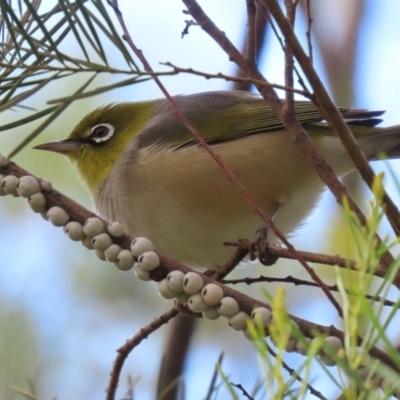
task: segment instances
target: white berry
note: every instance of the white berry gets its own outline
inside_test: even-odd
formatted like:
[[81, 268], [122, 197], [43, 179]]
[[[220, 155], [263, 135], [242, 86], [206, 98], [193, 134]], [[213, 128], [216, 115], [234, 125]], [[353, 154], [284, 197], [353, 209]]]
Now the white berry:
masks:
[[310, 346], [311, 339], [307, 337], [304, 337], [302, 340], [298, 340], [296, 343], [295, 350], [300, 354], [304, 356], [306, 356], [308, 352], [309, 344]]
[[239, 311], [239, 312], [229, 318], [228, 319], [228, 325], [234, 329], [239, 331], [245, 329], [247, 325], [247, 321], [249, 318], [248, 314], [243, 311]]
[[210, 307], [210, 308], [202, 313], [203, 317], [210, 320], [215, 320], [219, 318], [220, 316], [220, 315], [217, 308], [215, 307]]
[[64, 231], [72, 241], [79, 241], [83, 240], [85, 236], [83, 232], [83, 228], [81, 224], [79, 222], [75, 221], [69, 221], [64, 227]]
[[[39, 213], [44, 213], [46, 210], [46, 206], [45, 208], [46, 203], [46, 199], [43, 193], [39, 192], [34, 194], [29, 197], [28, 202], [30, 206], [33, 211]], [[47, 213], [44, 214], [46, 214], [46, 218], [44, 219], [48, 220]]]
[[53, 189], [52, 183], [50, 181], [42, 180], [41, 179], [40, 185], [42, 189], [42, 190], [47, 191], [52, 191]]
[[183, 290], [186, 294], [191, 295], [199, 292], [203, 287], [203, 281], [200, 275], [196, 273], [192, 272], [190, 272], [185, 275], [183, 283]]
[[4, 155], [0, 154], [0, 167], [6, 167], [9, 163], [9, 161]]
[[329, 352], [333, 352], [336, 353], [340, 350], [339, 349], [343, 348], [343, 345], [342, 340], [335, 336], [329, 336], [324, 339], [323, 346], [323, 350], [326, 350], [324, 349], [328, 348], [328, 352], [323, 351], [325, 352], [324, 353], [329, 356]]
[[86, 236], [82, 241], [82, 243], [86, 248], [90, 250], [94, 249], [93, 244], [92, 246], [91, 238]]
[[335, 363], [332, 358], [328, 355], [323, 353], [324, 354], [322, 354], [318, 356], [320, 361], [325, 365], [328, 366], [334, 366], [335, 364]]
[[186, 304], [188, 301], [190, 296], [183, 292], [182, 292], [176, 295], [176, 301], [179, 303]]
[[117, 222], [112, 222], [108, 224], [107, 230], [108, 232], [111, 236], [116, 237], [122, 237], [124, 234], [124, 230], [121, 224]]
[[106, 233], [102, 233], [92, 238], [92, 244], [94, 248], [104, 252], [112, 243], [112, 240], [110, 236]]
[[18, 195], [16, 187], [16, 184], [18, 180], [19, 179], [15, 176], [11, 175], [8, 175], [3, 178], [2, 183], [3, 190], [6, 194], [15, 196], [19, 196]]
[[261, 325], [265, 328], [269, 326], [271, 322], [272, 318], [272, 312], [268, 309], [264, 307], [258, 307], [253, 310], [251, 314], [251, 318], [253, 319], [256, 324], [261, 323]]
[[169, 288], [176, 293], [181, 293], [183, 290], [183, 284], [184, 276], [185, 276], [183, 272], [179, 270], [175, 270], [170, 272], [167, 276], [167, 283]]
[[293, 338], [289, 338], [286, 344], [285, 349], [287, 352], [291, 353], [296, 351], [296, 349], [297, 339], [292, 337]]
[[148, 272], [143, 270], [137, 265], [134, 267], [134, 271], [137, 278], [142, 281], [149, 281], [151, 280], [150, 276]]
[[21, 197], [28, 198], [35, 193], [40, 192], [41, 188], [39, 183], [37, 179], [32, 176], [27, 175], [20, 178], [18, 180], [16, 184], [16, 188], [18, 193]]
[[47, 215], [49, 219], [50, 222], [55, 226], [59, 227], [64, 225], [68, 222], [70, 217], [69, 216], [65, 210], [60, 207], [56, 206], [52, 206], [47, 212]]
[[1, 174], [0, 175], [0, 196], [4, 196], [8, 194], [4, 191], [3, 187], [2, 182], [2, 180], [3, 180], [5, 176]]
[[107, 261], [111, 262], [115, 262], [117, 259], [118, 254], [119, 254], [122, 249], [119, 245], [115, 244], [111, 244], [104, 252]]
[[223, 292], [222, 288], [218, 285], [213, 283], [209, 284], [207, 284], [202, 290], [201, 292], [204, 302], [210, 306], [217, 306], [223, 297]]
[[159, 267], [160, 263], [159, 256], [153, 251], [147, 251], [139, 256], [138, 261], [139, 266], [144, 270], [150, 272], [155, 269]]
[[117, 268], [123, 271], [127, 271], [129, 270], [133, 267], [134, 263], [134, 258], [132, 254], [129, 250], [124, 249], [118, 254], [116, 262], [114, 264]]
[[218, 310], [221, 316], [228, 318], [232, 317], [240, 311], [239, 305], [235, 299], [231, 297], [224, 297], [220, 302], [217, 307]]
[[83, 228], [85, 235], [91, 238], [104, 232], [104, 224], [100, 219], [95, 217], [92, 217], [87, 219], [84, 223]]
[[98, 258], [103, 261], [106, 261], [106, 259], [103, 251], [98, 249], [95, 249], [95, 252]]
[[196, 312], [202, 312], [207, 310], [211, 307], [205, 303], [200, 293], [195, 293], [189, 297], [189, 299], [187, 303], [189, 308], [193, 311]]
[[158, 291], [161, 296], [167, 299], [172, 299], [176, 297], [177, 293], [176, 293], [169, 289], [168, 285], [167, 284], [167, 279], [164, 279], [158, 283], [157, 288], [158, 286]]
[[149, 239], [142, 237], [138, 237], [134, 239], [133, 240], [131, 244], [131, 251], [134, 257], [138, 258], [139, 256], [145, 252], [152, 251], [154, 250], [154, 247], [152, 243]]

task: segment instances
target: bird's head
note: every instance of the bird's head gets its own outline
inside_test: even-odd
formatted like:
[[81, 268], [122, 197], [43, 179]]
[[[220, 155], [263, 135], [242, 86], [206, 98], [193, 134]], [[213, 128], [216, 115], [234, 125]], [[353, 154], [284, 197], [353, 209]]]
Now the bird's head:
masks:
[[129, 103], [127, 102], [107, 105], [93, 111], [81, 120], [65, 140], [46, 143], [35, 147], [35, 149], [47, 150], [66, 155], [76, 167], [92, 193], [96, 191], [109, 175], [121, 155], [130, 142], [137, 136], [143, 127], [150, 120], [153, 110], [153, 102]]

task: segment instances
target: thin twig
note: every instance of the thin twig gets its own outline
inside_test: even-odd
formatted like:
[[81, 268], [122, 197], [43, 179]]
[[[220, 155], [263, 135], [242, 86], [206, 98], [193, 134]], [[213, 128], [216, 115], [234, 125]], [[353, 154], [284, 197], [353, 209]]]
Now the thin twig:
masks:
[[173, 307], [164, 313], [144, 327], [134, 336], [131, 339], [127, 340], [125, 344], [117, 350], [117, 356], [114, 362], [112, 370], [110, 374], [110, 378], [108, 386], [106, 390], [106, 400], [114, 400], [121, 371], [125, 361], [134, 348], [137, 346], [152, 333], [158, 329], [163, 325], [167, 323], [179, 313], [175, 307]]
[[[306, 385], [312, 395], [322, 400], [326, 400], [328, 399], [324, 396], [323, 396], [321, 392], [317, 391], [312, 385], [307, 382], [301, 377], [299, 376], [297, 372], [286, 364], [284, 360], [281, 360], [283, 368], [293, 377], [298, 381], [301, 383]], [[267, 349], [270, 354], [276, 359], [277, 355], [269, 345], [267, 345]]]
[[307, 28], [306, 35], [307, 39], [308, 53], [310, 60], [311, 64], [313, 64], [313, 49], [311, 33], [312, 24], [313, 20], [311, 16], [311, 7], [310, 0], [306, 0], [306, 4], [307, 24]]
[[[256, 283], [260, 283], [264, 282], [271, 283], [290, 283], [296, 286], [303, 286], [320, 287], [314, 282], [308, 281], [297, 278], [290, 276], [283, 278], [260, 276], [257, 278], [252, 278], [248, 277], [240, 279], [225, 279], [220, 282], [226, 284], [232, 284], [234, 285], [242, 283], [249, 285]], [[383, 298], [379, 296], [374, 296], [366, 294], [365, 298], [381, 303], [385, 306], [397, 307], [400, 305], [396, 302], [391, 301]], [[339, 292], [339, 287], [335, 284], [336, 285], [327, 285], [328, 289], [332, 291]], [[346, 289], [346, 293], [350, 295], [355, 295], [355, 293], [350, 290]]]
[[[288, 91], [301, 95], [311, 100], [312, 96], [310, 92], [283, 85], [268, 82], [250, 78], [227, 75], [219, 72], [215, 74], [208, 73], [196, 70], [192, 68], [183, 68], [175, 65], [169, 62], [165, 62], [160, 65], [170, 66], [174, 71], [170, 74], [180, 73], [187, 73], [198, 76], [201, 76], [207, 79], [222, 79], [233, 82], [250, 84], [269, 87], [281, 90]], [[169, 74], [169, 72], [167, 72], [163, 74]]]
[[257, 8], [256, 10], [255, 0], [246, 0], [247, 12], [247, 40], [246, 53], [246, 57], [250, 63], [257, 63], [257, 55], [256, 51], [257, 47], [256, 39], [257, 37], [256, 26]]

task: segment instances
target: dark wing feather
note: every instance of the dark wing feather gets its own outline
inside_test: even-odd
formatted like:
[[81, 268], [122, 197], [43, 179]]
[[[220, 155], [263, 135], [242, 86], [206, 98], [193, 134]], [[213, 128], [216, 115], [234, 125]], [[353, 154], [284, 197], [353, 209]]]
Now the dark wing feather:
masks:
[[[246, 92], [232, 91], [221, 91], [219, 92], [208, 92], [185, 96], [176, 96], [175, 100], [188, 119], [195, 125], [206, 140], [210, 143], [217, 143], [256, 134], [266, 133], [272, 131], [283, 129], [283, 125], [272, 109], [260, 96]], [[193, 136], [176, 116], [171, 105], [165, 100], [160, 100], [156, 105], [155, 114], [148, 126], [137, 136], [138, 147], [145, 147], [157, 145], [179, 148], [198, 143]], [[360, 109], [339, 108], [345, 120], [351, 125], [364, 126], [374, 126], [381, 121], [375, 117], [382, 115], [384, 111], [371, 111]], [[297, 101], [295, 105], [295, 110], [300, 123], [304, 125], [311, 123], [322, 123], [324, 119], [314, 104], [307, 101]]]

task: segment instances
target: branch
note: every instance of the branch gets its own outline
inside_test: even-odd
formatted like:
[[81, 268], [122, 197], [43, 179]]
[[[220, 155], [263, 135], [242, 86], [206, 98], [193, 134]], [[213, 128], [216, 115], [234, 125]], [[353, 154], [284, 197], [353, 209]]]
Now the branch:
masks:
[[[46, 209], [56, 206], [60, 207], [69, 215], [69, 221], [76, 221], [83, 225], [87, 218], [96, 217], [103, 221], [105, 228], [109, 223], [62, 194], [48, 185], [46, 185], [46, 190], [44, 189], [40, 192], [44, 197], [46, 201]], [[257, 300], [226, 286], [202, 273], [201, 278], [204, 286], [212, 283], [220, 287], [223, 297], [231, 297], [236, 300], [241, 310], [250, 316], [255, 307], [264, 307], [271, 311], [271, 306], [267, 303]], [[337, 336], [344, 344], [345, 340], [344, 333], [332, 325], [326, 326], [311, 322], [292, 315], [288, 314], [289, 318], [296, 324], [306, 337], [313, 338], [316, 332], [328, 336]], [[184, 265], [176, 261], [171, 259], [156, 251], [160, 262], [159, 266], [150, 273], [150, 278], [155, 281], [160, 281], [166, 277], [169, 272], [177, 270], [181, 271], [185, 274], [191, 272], [197, 273]], [[0, 166], [0, 174], [8, 175], [12, 175], [18, 178], [28, 175], [33, 176], [10, 160], [7, 165]], [[369, 351], [370, 355], [378, 359], [396, 371], [400, 372], [400, 370], [388, 354], [373, 346]], [[127, 234], [120, 237], [112, 237], [113, 243], [117, 244], [124, 249], [130, 249], [133, 237]], [[37, 178], [39, 182], [44, 182]]]
[[121, 347], [117, 351], [118, 354], [114, 362], [112, 370], [110, 374], [110, 380], [106, 392], [106, 400], [114, 400], [122, 368], [125, 361], [134, 348], [137, 346], [152, 333], [168, 322], [173, 318], [179, 314], [178, 310], [174, 307], [173, 307], [167, 311], [144, 327], [134, 336], [130, 339]]

